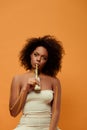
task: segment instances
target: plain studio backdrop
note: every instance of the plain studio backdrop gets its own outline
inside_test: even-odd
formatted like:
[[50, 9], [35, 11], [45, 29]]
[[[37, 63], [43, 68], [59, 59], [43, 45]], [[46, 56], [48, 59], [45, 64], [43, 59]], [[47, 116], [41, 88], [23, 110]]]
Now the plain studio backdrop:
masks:
[[62, 69], [58, 76], [61, 81], [62, 89], [61, 110], [59, 123], [59, 127], [63, 130], [87, 130], [87, 1], [85, 0], [0, 0], [0, 130], [12, 130], [18, 123], [20, 115], [15, 118], [11, 117], [9, 113], [9, 103], [10, 87], [13, 76], [22, 73], [26, 71], [20, 66], [18, 58], [19, 52], [28, 38], [46, 35], [48, 34], [53, 35], [58, 39], [63, 42], [63, 45], [66, 53], [63, 59]]

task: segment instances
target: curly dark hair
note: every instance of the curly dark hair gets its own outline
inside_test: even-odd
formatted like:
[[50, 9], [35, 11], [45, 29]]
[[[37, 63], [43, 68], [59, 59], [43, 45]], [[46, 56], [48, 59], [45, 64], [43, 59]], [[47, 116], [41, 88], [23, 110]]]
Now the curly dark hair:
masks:
[[22, 66], [27, 70], [31, 69], [31, 61], [30, 56], [31, 54], [37, 47], [42, 46], [47, 49], [48, 53], [48, 59], [43, 69], [42, 68], [42, 73], [47, 74], [45, 75], [55, 76], [56, 76], [56, 75], [61, 69], [62, 58], [64, 53], [64, 50], [61, 42], [56, 40], [54, 37], [55, 36], [46, 35], [45, 36], [36, 38], [32, 38], [28, 39], [26, 44], [25, 44], [23, 48], [20, 52], [19, 58], [21, 65]]

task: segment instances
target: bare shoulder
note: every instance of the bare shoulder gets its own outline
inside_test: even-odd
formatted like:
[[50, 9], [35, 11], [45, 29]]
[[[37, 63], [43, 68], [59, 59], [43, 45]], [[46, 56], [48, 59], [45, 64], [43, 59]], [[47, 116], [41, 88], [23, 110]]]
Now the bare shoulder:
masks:
[[60, 81], [59, 78], [54, 78], [54, 81], [55, 83], [60, 85]]
[[13, 76], [13, 80], [18, 81], [22, 79], [24, 76], [25, 78], [25, 74], [19, 74], [21, 75], [17, 75]]
[[55, 91], [56, 87], [59, 91], [61, 89], [61, 85], [60, 80], [56, 77], [54, 77], [53, 80], [53, 88]]
[[22, 73], [24, 74], [21, 74], [13, 76], [12, 80], [12, 84], [21, 84], [28, 76], [27, 75], [29, 74], [26, 73]]

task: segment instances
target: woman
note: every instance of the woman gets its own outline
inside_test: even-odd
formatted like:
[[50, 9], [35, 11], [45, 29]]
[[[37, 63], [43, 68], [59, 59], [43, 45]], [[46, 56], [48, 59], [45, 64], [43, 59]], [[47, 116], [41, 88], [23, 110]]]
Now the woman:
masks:
[[[60, 112], [61, 94], [61, 87], [59, 79], [56, 76], [59, 71], [61, 68], [61, 64], [62, 58], [64, 51], [61, 43], [58, 41], [53, 37], [49, 35], [45, 35], [47, 36], [37, 38], [33, 38], [29, 39], [21, 51], [20, 54], [19, 58], [22, 66], [27, 70], [29, 70], [25, 73], [20, 75], [14, 76], [12, 82], [11, 87], [11, 91], [9, 105], [9, 109], [12, 116], [15, 117], [22, 111], [22, 115], [20, 121], [18, 125], [14, 130], [59, 130], [57, 127], [59, 119]], [[37, 88], [35, 90], [35, 87], [39, 87]]]

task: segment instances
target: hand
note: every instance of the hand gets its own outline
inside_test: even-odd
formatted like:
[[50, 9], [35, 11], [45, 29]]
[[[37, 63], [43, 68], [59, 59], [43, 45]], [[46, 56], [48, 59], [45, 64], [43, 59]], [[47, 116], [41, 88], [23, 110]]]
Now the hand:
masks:
[[28, 79], [28, 83], [29, 85], [34, 87], [37, 83], [39, 86], [39, 81], [35, 78], [33, 77]]
[[35, 85], [38, 84], [36, 85], [40, 85], [40, 80], [33, 77], [28, 79], [28, 84], [30, 87], [29, 86], [29, 91], [35, 90], [34, 89]]

